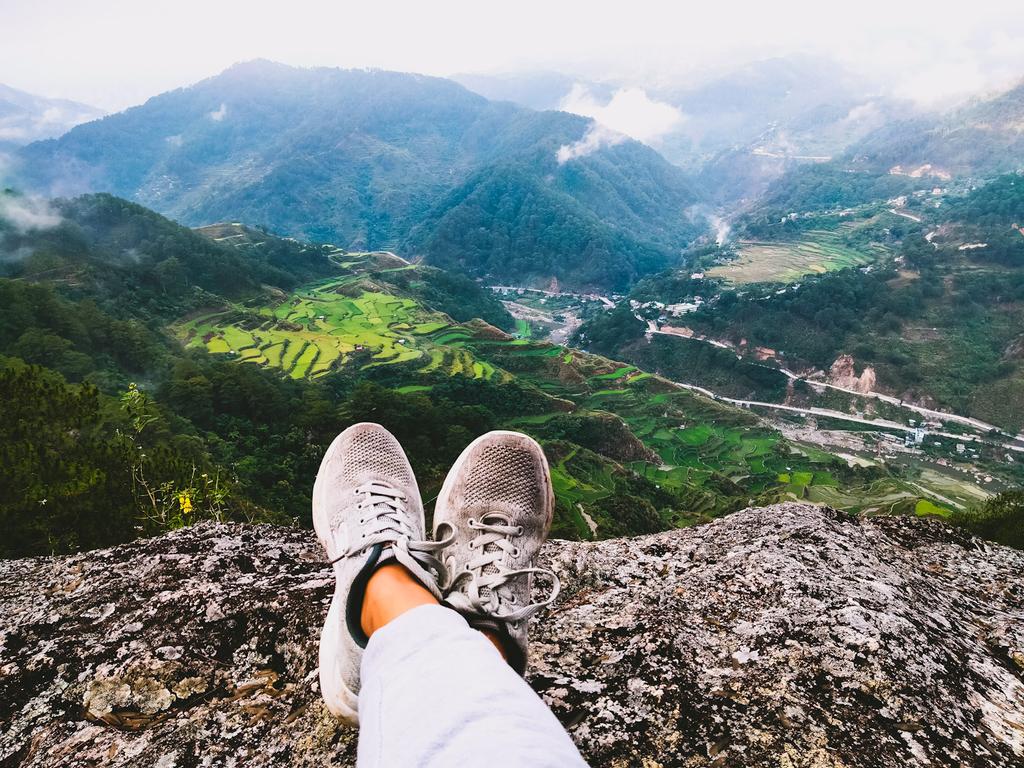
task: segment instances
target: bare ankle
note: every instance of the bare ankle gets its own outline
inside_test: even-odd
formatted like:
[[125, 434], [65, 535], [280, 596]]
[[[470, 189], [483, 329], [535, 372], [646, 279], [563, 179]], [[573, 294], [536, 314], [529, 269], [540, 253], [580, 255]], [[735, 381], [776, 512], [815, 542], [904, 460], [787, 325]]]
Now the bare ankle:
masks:
[[378, 568], [368, 580], [365, 591], [360, 618], [362, 628], [368, 637], [376, 631], [405, 612], [421, 605], [438, 605], [437, 599], [424, 587], [399, 563], [389, 563]]

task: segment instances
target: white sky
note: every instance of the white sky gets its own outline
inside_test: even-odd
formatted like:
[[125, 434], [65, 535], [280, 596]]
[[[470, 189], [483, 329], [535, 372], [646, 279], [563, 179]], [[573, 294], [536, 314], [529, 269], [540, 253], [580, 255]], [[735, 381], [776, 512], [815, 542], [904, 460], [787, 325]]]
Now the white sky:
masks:
[[237, 61], [261, 57], [292, 64], [385, 68], [442, 75], [460, 72], [492, 72], [547, 68], [644, 87], [684, 80], [695, 71], [790, 52], [830, 54], [902, 95], [928, 102], [1024, 78], [1024, 13], [1019, 0], [975, 0], [969, 3], [941, 0], [758, 1], [700, 0], [607, 2], [603, 0], [358, 0], [0, 0], [0, 82], [32, 92], [76, 99], [109, 109], [121, 109], [155, 94], [214, 74]]

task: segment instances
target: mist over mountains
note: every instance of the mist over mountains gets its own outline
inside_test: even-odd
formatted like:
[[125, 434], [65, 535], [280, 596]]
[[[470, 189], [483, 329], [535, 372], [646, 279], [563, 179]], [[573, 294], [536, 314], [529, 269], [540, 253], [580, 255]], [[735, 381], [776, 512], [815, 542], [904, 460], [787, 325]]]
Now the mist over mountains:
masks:
[[104, 114], [102, 110], [85, 104], [65, 99], [53, 99], [25, 92], [0, 84], [0, 151], [7, 150], [38, 140], [57, 137], [76, 125], [96, 119]]
[[586, 118], [559, 112], [538, 112], [506, 103], [493, 103], [448, 80], [381, 71], [292, 68], [262, 60], [236, 66], [194, 86], [163, 94], [125, 112], [79, 127], [57, 140], [37, 143], [18, 152], [19, 180], [29, 188], [52, 196], [104, 190], [128, 197], [190, 225], [237, 219], [292, 236], [335, 242], [348, 248], [398, 250], [466, 269], [546, 282], [554, 277], [580, 285], [626, 286], [643, 274], [670, 265], [704, 227], [688, 210], [699, 199], [685, 174], [648, 147], [624, 137], [574, 153], [571, 162], [559, 161], [559, 149], [578, 145], [594, 127]]
[[[569, 286], [623, 289], [643, 276], [678, 263], [682, 252], [710, 236], [709, 214], [729, 218], [737, 206], [801, 207], [818, 205], [805, 189], [835, 184], [850, 167], [877, 179], [862, 195], [897, 194], [905, 187], [889, 171], [964, 175], [1013, 170], [1023, 148], [1021, 88], [944, 113], [932, 113], [878, 93], [838, 64], [821, 58], [792, 56], [751, 62], [686, 87], [639, 89], [624, 82], [597, 82], [548, 71], [502, 75], [458, 75], [459, 81], [376, 70], [302, 69], [260, 60], [237, 65], [200, 83], [156, 96], [139, 106], [75, 128], [59, 138], [22, 147], [14, 154], [15, 184], [52, 197], [104, 190], [127, 197], [189, 225], [236, 219], [290, 236], [335, 242], [348, 248], [394, 250], [473, 274], [543, 285], [555, 278]], [[559, 108], [590, 112], [595, 120]], [[822, 200], [847, 199], [827, 192]]]

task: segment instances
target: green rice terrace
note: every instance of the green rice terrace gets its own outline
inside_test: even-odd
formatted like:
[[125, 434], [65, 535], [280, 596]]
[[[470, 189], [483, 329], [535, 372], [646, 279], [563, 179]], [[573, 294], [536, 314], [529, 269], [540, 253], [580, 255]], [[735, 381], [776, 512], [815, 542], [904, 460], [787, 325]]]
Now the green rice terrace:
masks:
[[[475, 354], [561, 400], [575, 404], [571, 417], [561, 410], [515, 418], [508, 425], [547, 440], [567, 439], [579, 447], [553, 450], [552, 472], [557, 496], [566, 507], [580, 512], [577, 523], [585, 533], [583, 510], [598, 508], [616, 486], [615, 475], [625, 467], [660, 490], [683, 500], [673, 507], [687, 511], [666, 522], [679, 526], [708, 519], [759, 500], [807, 499], [858, 512], [948, 514], [947, 492], [954, 479], [930, 470], [893, 475], [876, 466], [859, 466], [816, 447], [789, 440], [751, 414], [705, 398], [631, 366], [555, 345], [473, 339], [468, 342]], [[614, 457], [621, 466], [595, 460], [594, 453]]]
[[813, 230], [806, 232], [797, 240], [773, 242], [741, 241], [736, 259], [708, 270], [709, 276], [721, 278], [735, 285], [767, 282], [788, 283], [810, 274], [821, 274], [832, 270], [869, 265], [890, 252], [886, 246], [878, 243], [854, 246], [847, 243], [846, 238], [856, 227], [848, 222], [838, 226], [835, 230]]
[[293, 378], [317, 378], [351, 363], [363, 368], [416, 361], [425, 372], [443, 368], [449, 373], [490, 379], [495, 369], [459, 349], [459, 341], [469, 336], [444, 316], [426, 309], [412, 299], [352, 287], [353, 279], [348, 276], [301, 289], [272, 306], [233, 306], [198, 315], [176, 326], [176, 333], [191, 347], [203, 347], [211, 353], [232, 355], [242, 362], [277, 368]]
[[[542, 440], [549, 455], [558, 504], [556, 528], [560, 535], [587, 538], [620, 534], [623, 516], [648, 515], [651, 530], [703, 521], [755, 503], [793, 498], [819, 501], [852, 511], [946, 514], [950, 508], [936, 484], [944, 478], [854, 465], [825, 451], [787, 439], [752, 414], [703, 397], [636, 368], [562, 346], [530, 339], [528, 327], [510, 335], [478, 320], [460, 324], [361, 271], [357, 258], [339, 254], [334, 260], [348, 273], [300, 288], [290, 294], [278, 292], [244, 304], [228, 304], [191, 315], [172, 328], [185, 345], [278, 371], [290, 377], [317, 379], [342, 370], [376, 378], [409, 397], [430, 396], [458, 379], [478, 382], [500, 400], [514, 393], [525, 406], [503, 417], [502, 426], [525, 431]], [[646, 523], [629, 518], [628, 530], [644, 530]], [[380, 263], [373, 263], [373, 274], [380, 278]], [[418, 269], [403, 263], [394, 270]]]

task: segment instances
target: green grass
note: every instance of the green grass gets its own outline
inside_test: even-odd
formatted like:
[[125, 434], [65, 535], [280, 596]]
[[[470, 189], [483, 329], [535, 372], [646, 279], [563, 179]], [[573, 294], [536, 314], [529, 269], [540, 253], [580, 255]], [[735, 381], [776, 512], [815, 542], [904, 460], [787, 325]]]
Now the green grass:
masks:
[[915, 505], [914, 510], [915, 514], [922, 516], [947, 516], [951, 513], [949, 510], [939, 506], [926, 499], [919, 499]]
[[606, 373], [593, 376], [592, 378], [596, 380], [617, 380], [622, 378], [637, 370], [636, 366], [628, 365], [609, 373]]

